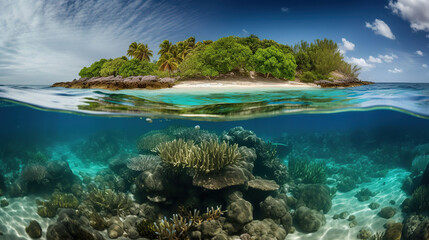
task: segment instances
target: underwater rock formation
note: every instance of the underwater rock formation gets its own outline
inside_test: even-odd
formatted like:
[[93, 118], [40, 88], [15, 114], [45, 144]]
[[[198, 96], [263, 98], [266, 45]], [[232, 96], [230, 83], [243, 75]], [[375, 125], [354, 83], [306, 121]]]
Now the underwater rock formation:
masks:
[[331, 209], [332, 203], [329, 187], [325, 185], [315, 184], [308, 185], [298, 186], [294, 191], [294, 196], [298, 199], [297, 206], [305, 206], [318, 211], [322, 210], [325, 214]]
[[284, 225], [283, 226], [287, 233], [289, 233], [291, 229], [292, 225], [292, 217], [289, 211], [287, 204], [283, 199], [277, 198], [273, 198], [272, 196], [268, 196], [264, 201], [259, 204], [263, 215], [265, 218], [269, 218], [276, 222], [278, 224]]
[[261, 221], [259, 220], [255, 220], [245, 225], [243, 229], [244, 231], [245, 232], [251, 236], [251, 239], [260, 240], [273, 239], [280, 240], [284, 240], [286, 237], [287, 233], [283, 228], [278, 225], [271, 219], [268, 218]]
[[30, 220], [29, 227], [28, 225], [25, 229], [26, 232], [31, 238], [36, 239], [41, 237], [42, 235], [42, 229], [40, 225], [37, 221], [33, 220], [31, 222]]
[[359, 192], [355, 194], [355, 196], [359, 201], [363, 202], [369, 200], [371, 196], [372, 197], [376, 195], [376, 194], [372, 192], [367, 188], [363, 188], [365, 189], [361, 189], [361, 191], [359, 191]]
[[75, 211], [71, 209], [64, 209], [61, 210], [57, 219], [57, 222], [49, 226], [47, 230], [47, 240], [63, 240], [67, 239], [94, 240], [105, 240], [100, 233], [92, 229], [86, 221], [84, 221], [76, 215]]
[[382, 208], [380, 212], [378, 214], [380, 217], [388, 219], [392, 217], [396, 214], [396, 209], [391, 207], [386, 207]]
[[326, 220], [323, 214], [315, 210], [302, 206], [297, 209], [295, 213], [294, 220], [298, 227], [298, 230], [309, 233], [314, 232], [315, 232], [322, 226], [326, 223]]

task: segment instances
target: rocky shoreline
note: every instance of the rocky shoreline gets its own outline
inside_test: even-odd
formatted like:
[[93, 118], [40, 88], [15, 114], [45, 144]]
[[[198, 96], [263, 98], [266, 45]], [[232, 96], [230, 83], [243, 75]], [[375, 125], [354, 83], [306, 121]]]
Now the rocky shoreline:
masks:
[[[157, 76], [149, 75], [147, 76], [135, 76], [124, 78], [120, 76], [97, 77], [76, 79], [70, 82], [60, 82], [54, 83], [51, 87], [79, 88], [83, 89], [88, 88], [97, 88], [110, 90], [133, 89], [156, 89], [171, 88], [176, 85], [179, 79], [175, 78], [165, 77], [167, 78], [160, 78]], [[292, 87], [293, 85], [300, 84], [300, 86], [319, 87], [326, 88], [349, 87], [353, 87], [372, 84], [374, 82], [362, 81], [356, 78], [345, 78], [337, 80], [319, 80], [312, 83], [306, 83], [298, 81], [285, 81], [277, 79], [270, 79], [260, 78], [256, 79], [253, 77], [248, 77], [236, 79], [237, 76], [233, 76], [227, 75], [231, 77], [231, 83], [235, 83], [232, 85], [238, 85], [243, 86], [248, 83], [259, 83], [258, 87], [265, 84], [268, 86], [274, 84], [282, 84], [282, 87]], [[209, 84], [218, 80], [220, 80], [216, 78], [211, 80], [197, 80], [200, 82], [204, 82], [204, 84]], [[219, 78], [226, 84], [228, 84], [228, 78], [222, 77], [224, 78]], [[184, 83], [187, 79], [180, 79]], [[241, 82], [244, 84], [236, 84]]]
[[111, 90], [132, 89], [154, 89], [171, 88], [174, 84], [176, 80], [175, 78], [160, 78], [156, 76], [152, 75], [146, 76], [135, 76], [124, 78], [121, 76], [95, 77], [91, 78], [81, 78], [77, 80], [76, 79], [70, 82], [59, 82], [55, 83], [50, 87], [80, 88], [98, 88]]

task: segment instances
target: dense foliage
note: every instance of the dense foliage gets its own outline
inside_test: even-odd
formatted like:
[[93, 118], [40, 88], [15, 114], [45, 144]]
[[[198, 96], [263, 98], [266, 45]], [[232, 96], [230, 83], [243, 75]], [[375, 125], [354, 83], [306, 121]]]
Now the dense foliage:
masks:
[[252, 63], [256, 71], [264, 74], [271, 75], [278, 78], [294, 79], [295, 75], [295, 70], [297, 66], [293, 55], [289, 53], [285, 54], [274, 46], [269, 47], [264, 49], [258, 49], [255, 53], [252, 58]]
[[169, 76], [192, 77], [215, 77], [233, 71], [238, 71], [244, 74], [254, 71], [267, 77], [271, 76], [276, 78], [294, 80], [296, 75], [302, 82], [313, 82], [320, 79], [335, 79], [339, 76], [354, 77], [358, 76], [360, 68], [344, 61], [344, 57], [340, 52], [336, 43], [329, 39], [316, 40], [312, 43], [302, 41], [293, 47], [278, 43], [273, 40], [261, 39], [254, 35], [247, 37], [237, 37], [233, 36], [221, 38], [213, 42], [211, 40], [196, 42], [194, 36], [175, 44], [165, 39], [159, 46], [159, 58], [156, 64], [150, 62], [153, 53], [146, 44], [134, 42], [130, 44], [127, 55], [134, 58], [130, 60], [125, 57], [107, 60], [103, 59], [93, 63], [90, 67], [84, 67], [78, 74], [82, 77], [95, 77], [117, 75], [124, 77], [143, 75], [157, 75], [161, 77]]

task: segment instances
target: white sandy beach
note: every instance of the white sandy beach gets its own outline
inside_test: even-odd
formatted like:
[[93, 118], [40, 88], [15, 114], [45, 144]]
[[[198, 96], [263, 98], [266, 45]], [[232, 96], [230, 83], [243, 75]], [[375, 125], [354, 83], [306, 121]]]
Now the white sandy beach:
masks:
[[266, 81], [254, 80], [256, 81], [248, 80], [235, 80], [188, 80], [179, 82], [172, 87], [175, 89], [214, 89], [239, 89], [268, 89], [276, 88], [280, 89], [293, 88], [321, 88], [317, 85], [312, 83], [306, 83], [295, 81], [285, 81], [281, 80], [275, 81], [274, 80]]

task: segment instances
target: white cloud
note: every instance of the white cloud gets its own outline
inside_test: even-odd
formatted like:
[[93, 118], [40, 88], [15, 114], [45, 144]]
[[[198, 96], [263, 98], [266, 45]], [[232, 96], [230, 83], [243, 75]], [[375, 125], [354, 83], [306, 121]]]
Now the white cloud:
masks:
[[380, 35], [393, 40], [396, 39], [390, 28], [384, 21], [377, 19], [375, 19], [375, 20], [372, 24], [368, 22], [367, 21], [365, 27], [372, 29], [375, 33], [376, 34]]
[[393, 60], [398, 58], [398, 56], [394, 54], [386, 55], [380, 55], [379, 53], [378, 57], [382, 59], [384, 62], [389, 63], [393, 61]]
[[245, 35], [249, 35], [249, 33], [246, 29], [242, 29], [242, 31]]
[[289, 8], [285, 7], [281, 7], [281, 12], [285, 13], [289, 12]]
[[185, 18], [186, 13], [170, 3], [163, 1], [140, 0], [130, 1], [114, 0], [110, 1], [98, 0], [76, 0], [72, 1], [64, 0], [0, 0], [0, 7], [0, 83], [20, 83], [45, 84], [57, 81], [69, 81], [78, 76], [78, 72], [82, 67], [102, 58], [113, 58], [125, 55], [129, 44], [135, 41], [147, 43], [155, 54], [159, 43], [168, 37], [175, 37], [179, 31], [188, 28], [192, 23], [191, 19]]
[[427, 68], [427, 64], [422, 64], [423, 69], [424, 68]]
[[396, 74], [397, 73], [401, 73], [404, 71], [401, 69], [395, 68], [392, 70], [393, 69], [388, 69], [388, 72]]
[[361, 58], [357, 58], [353, 57], [345, 60], [349, 61], [348, 62], [356, 65], [364, 69], [368, 70], [375, 67], [375, 65], [368, 63], [365, 59]]
[[421, 50], [417, 50], [416, 53], [416, 54], [420, 56], [424, 56], [423, 52]]
[[392, 11], [394, 13], [406, 20], [410, 22], [410, 26], [413, 30], [418, 31], [425, 31], [429, 32], [429, 1], [427, 0], [390, 0], [388, 6]]
[[353, 51], [355, 48], [355, 44], [351, 42], [344, 38], [342, 38], [342, 44], [340, 44], [339, 48], [341, 53], [344, 54], [348, 51]]
[[372, 56], [369, 56], [368, 61], [374, 63], [382, 63], [382, 59], [381, 58], [377, 58]]

